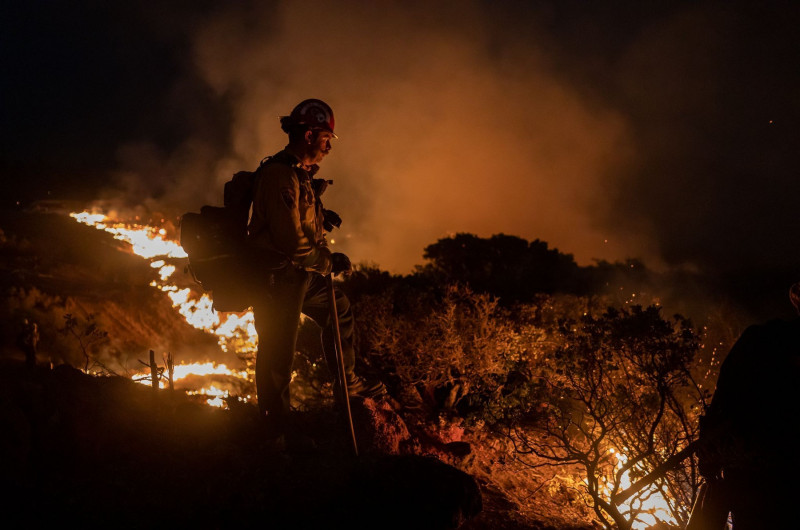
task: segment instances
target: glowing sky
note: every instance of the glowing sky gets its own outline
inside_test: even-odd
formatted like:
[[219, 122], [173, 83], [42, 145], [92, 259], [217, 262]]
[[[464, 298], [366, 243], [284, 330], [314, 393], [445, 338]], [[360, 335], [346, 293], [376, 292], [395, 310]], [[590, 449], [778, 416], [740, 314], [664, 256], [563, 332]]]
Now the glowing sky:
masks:
[[423, 247], [457, 231], [486, 236], [501, 232], [530, 239], [541, 238], [586, 265], [594, 259], [642, 258], [652, 267], [677, 266], [725, 274], [751, 269], [797, 271], [800, 265], [793, 247], [797, 226], [793, 197], [798, 196], [798, 38], [799, 8], [776, 3], [698, 2], [667, 3], [550, 1], [370, 2], [286, 2], [178, 2], [156, 8], [85, 1], [63, 5], [14, 1], [3, 20], [5, 62], [1, 167], [11, 201], [73, 195], [120, 200], [173, 215], [221, 201], [221, 186], [237, 169], [250, 168], [286, 143], [276, 119], [304, 97], [324, 98], [335, 109], [338, 139], [320, 174], [335, 181], [324, 200], [346, 220], [335, 244], [357, 261], [370, 261], [400, 273], [422, 262]]

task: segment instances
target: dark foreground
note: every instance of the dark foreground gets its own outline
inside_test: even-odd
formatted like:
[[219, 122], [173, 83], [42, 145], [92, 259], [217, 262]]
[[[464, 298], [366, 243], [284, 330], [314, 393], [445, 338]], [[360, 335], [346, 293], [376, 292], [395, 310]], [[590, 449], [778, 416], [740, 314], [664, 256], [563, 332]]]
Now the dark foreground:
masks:
[[142, 528], [163, 527], [238, 528], [258, 525], [273, 528], [408, 528], [439, 529], [493, 525], [476, 517], [481, 511], [482, 499], [474, 478], [436, 459], [410, 454], [392, 455], [370, 450], [354, 459], [340, 422], [330, 410], [298, 416], [298, 424], [316, 443], [316, 447], [292, 450], [269, 443], [251, 405], [241, 405], [229, 410], [213, 409], [177, 392], [157, 391], [119, 377], [92, 377], [67, 366], [28, 372], [20, 363], [0, 365], [0, 417], [3, 490], [7, 492], [1, 512], [12, 527], [44, 525], [53, 521], [85, 527]]

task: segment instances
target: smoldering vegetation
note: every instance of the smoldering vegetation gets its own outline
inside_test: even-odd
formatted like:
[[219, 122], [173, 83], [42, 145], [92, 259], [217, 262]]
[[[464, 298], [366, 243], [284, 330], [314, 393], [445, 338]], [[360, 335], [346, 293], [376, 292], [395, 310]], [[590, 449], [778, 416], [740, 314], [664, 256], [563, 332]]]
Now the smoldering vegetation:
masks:
[[[784, 295], [798, 268], [791, 237], [796, 233], [796, 74], [785, 69], [796, 49], [797, 9], [744, 8], [736, 3], [685, 3], [620, 11], [568, 2], [519, 10], [509, 4], [472, 2], [381, 2], [374, 4], [302, 2], [175, 4], [156, 13], [135, 7], [55, 6], [36, 17], [35, 54], [13, 54], [18, 78], [33, 81], [10, 100], [26, 102], [8, 114], [27, 124], [4, 136], [3, 168], [26, 197], [37, 195], [18, 183], [27, 177], [42, 190], [93, 199], [120, 218], [158, 221], [174, 234], [179, 213], [221, 200], [221, 182], [284, 145], [276, 120], [304, 97], [322, 97], [336, 109], [339, 140], [321, 175], [335, 180], [324, 201], [346, 219], [334, 246], [364, 265], [344, 285], [357, 308], [362, 370], [386, 378], [394, 396], [390, 407], [410, 425], [405, 451], [430, 450], [479, 478], [491, 515], [514, 514], [531, 527], [632, 516], [587, 509], [606, 498], [580, 461], [552, 469], [546, 456], [576, 456], [553, 439], [559, 425], [574, 449], [590, 443], [634, 455], [651, 441], [616, 432], [598, 441], [590, 423], [627, 417], [642, 432], [655, 432], [666, 456], [690, 440], [724, 353], [747, 323], [792, 313]], [[174, 352], [179, 360], [221, 357], [213, 340], [183, 323], [160, 293], [146, 287], [154, 272], [101, 234], [87, 235], [65, 219], [2, 213], [3, 352], [19, 359], [24, 321], [39, 323], [41, 362], [85, 366], [86, 360], [124, 372], [150, 349]], [[297, 367], [298, 405], [305, 412], [330, 406], [330, 379], [320, 357], [317, 328], [304, 327]], [[663, 484], [673, 519], [680, 522], [698, 483], [691, 459]], [[595, 417], [580, 406], [581, 381], [592, 381], [611, 417]], [[647, 412], [666, 398], [652, 388], [668, 389], [668, 411], [660, 425], [647, 425]], [[53, 52], [79, 62], [60, 68], [29, 68]], [[610, 478], [617, 464], [608, 452], [589, 466]], [[642, 474], [659, 462], [642, 454]], [[80, 39], [56, 30], [78, 28]], [[57, 162], [36, 166], [49, 155]]]
[[[365, 415], [365, 425], [375, 425], [367, 436], [384, 433], [382, 450], [397, 455], [430, 455], [477, 478], [484, 500], [484, 515], [472, 522], [504, 520], [508, 525], [565, 527], [634, 515], [627, 513], [599, 515], [586, 508], [607, 499], [609, 491], [585, 489], [583, 480], [594, 480], [578, 459], [552, 467], [545, 457], [569, 455], [554, 440], [554, 426], [582, 417], [589, 423], [573, 423], [565, 432], [574, 449], [591, 442], [605, 448], [591, 469], [610, 477], [618, 464], [609, 451], [626, 451], [631, 458], [651, 442], [661, 444], [658, 455], [669, 455], [696, 437], [697, 419], [713, 388], [720, 361], [751, 316], [732, 305], [702, 275], [669, 276], [633, 260], [581, 266], [569, 255], [541, 241], [499, 234], [487, 239], [464, 233], [430, 243], [424, 250], [424, 263], [409, 274], [398, 275], [364, 263], [342, 284], [356, 311], [360, 371], [385, 380], [392, 398]], [[84, 367], [87, 355], [96, 369], [144, 360], [146, 351], [159, 345], [180, 359], [229, 361], [235, 354], [220, 354], [210, 338], [186, 325], [159, 291], [148, 286], [155, 272], [142, 259], [126, 254], [110, 236], [55, 214], [7, 212], [3, 220], [5, 356], [20, 359], [20, 323], [25, 319], [38, 321], [41, 333], [39, 362]], [[308, 321], [301, 328], [295, 365], [294, 404], [312, 436], [325, 436], [312, 427], [331, 410], [331, 378], [320, 350], [319, 329]], [[666, 509], [677, 522], [684, 520], [698, 481], [691, 458], [664, 485]], [[594, 418], [580, 406], [581, 381], [597, 381], [596, 398], [602, 400], [608, 417]], [[635, 421], [638, 433], [655, 433], [655, 440], [626, 438], [627, 428], [601, 435], [588, 427], [599, 419], [623, 426]], [[253, 405], [239, 401], [250, 388], [232, 386], [228, 406], [252, 416]], [[65, 333], [65, 315], [77, 316], [76, 334]], [[659, 458], [646, 456], [640, 474], [658, 465]], [[650, 414], [668, 396], [668, 414]], [[106, 332], [93, 342], [94, 329]]]
[[18, 355], [17, 346], [26, 321], [38, 323], [40, 361], [55, 364], [67, 363], [82, 368], [88, 358], [95, 368], [123, 374], [141, 370], [140, 360], [147, 361], [148, 351], [171, 352], [179, 361], [216, 360], [220, 354], [216, 342], [206, 334], [189, 326], [173, 309], [169, 299], [149, 285], [156, 275], [146, 261], [127, 252], [124, 244], [92, 229], [79, 225], [65, 214], [25, 212], [4, 210], [0, 215], [2, 266], [2, 345], [4, 353]]

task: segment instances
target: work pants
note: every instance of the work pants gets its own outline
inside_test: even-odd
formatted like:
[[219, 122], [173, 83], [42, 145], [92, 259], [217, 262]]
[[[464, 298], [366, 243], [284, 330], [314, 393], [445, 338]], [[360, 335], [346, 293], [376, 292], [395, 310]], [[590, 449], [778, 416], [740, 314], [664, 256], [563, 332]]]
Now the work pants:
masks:
[[[278, 426], [285, 425], [290, 407], [290, 389], [291, 372], [301, 312], [323, 328], [322, 339], [326, 361], [332, 374], [339, 375], [336, 361], [333, 328], [331, 324], [329, 296], [326, 277], [290, 266], [284, 269], [265, 275], [254, 305], [255, 325], [258, 336], [258, 348], [256, 362], [256, 385], [259, 409], [262, 415], [266, 414]], [[336, 288], [336, 304], [342, 343], [342, 353], [348, 382], [352, 380], [355, 358], [352, 339], [354, 324], [349, 299]]]

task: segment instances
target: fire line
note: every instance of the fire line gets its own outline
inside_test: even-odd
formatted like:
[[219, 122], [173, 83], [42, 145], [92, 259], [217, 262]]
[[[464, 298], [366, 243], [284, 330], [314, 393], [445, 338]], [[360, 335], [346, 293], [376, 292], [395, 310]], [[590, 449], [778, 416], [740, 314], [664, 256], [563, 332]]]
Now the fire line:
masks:
[[[112, 234], [115, 239], [128, 243], [132, 253], [150, 261], [150, 266], [158, 271], [159, 280], [153, 280], [149, 285], [163, 292], [170, 298], [172, 306], [182, 315], [186, 322], [196, 328], [216, 336], [221, 350], [227, 353], [232, 350], [240, 354], [256, 352], [257, 342], [253, 312], [249, 311], [241, 314], [227, 313], [221, 317], [213, 308], [211, 298], [203, 292], [199, 297], [189, 288], [179, 288], [176, 284], [167, 282], [178, 268], [166, 259], [182, 259], [188, 256], [177, 241], [166, 239], [166, 230], [149, 226], [116, 222], [101, 213], [80, 212], [69, 215], [78, 222]], [[252, 380], [252, 374], [227, 368], [224, 364], [196, 363], [175, 366], [175, 382], [190, 375], [225, 375]], [[208, 404], [222, 407], [224, 397], [228, 397], [227, 392], [212, 385], [192, 393], [209, 396]]]

